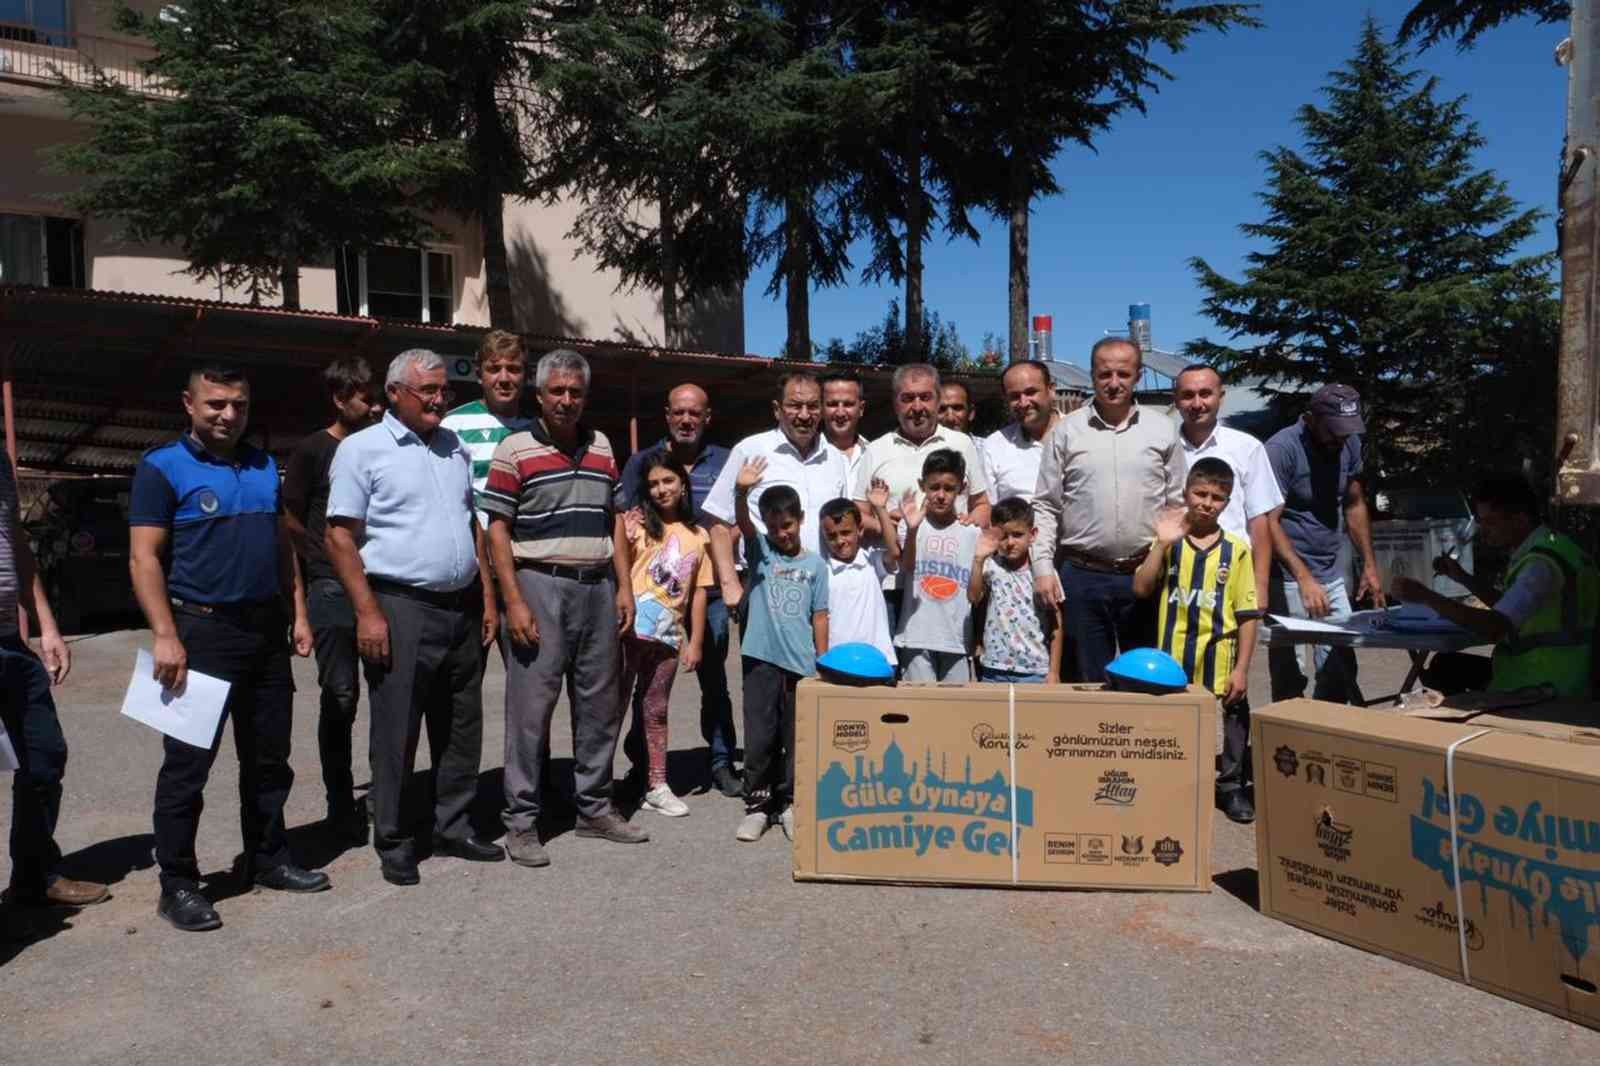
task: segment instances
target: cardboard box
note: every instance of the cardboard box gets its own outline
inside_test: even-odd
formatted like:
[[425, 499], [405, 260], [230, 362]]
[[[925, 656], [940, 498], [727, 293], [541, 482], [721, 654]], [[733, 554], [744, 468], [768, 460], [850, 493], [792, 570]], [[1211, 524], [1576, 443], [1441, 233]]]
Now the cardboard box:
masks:
[[1371, 533], [1374, 555], [1384, 589], [1388, 588], [1396, 577], [1409, 576], [1448, 598], [1468, 597], [1470, 591], [1453, 580], [1434, 574], [1432, 561], [1440, 555], [1453, 553], [1469, 572], [1473, 570], [1473, 545], [1470, 534], [1472, 522], [1470, 518], [1438, 519], [1388, 520], [1371, 523]]
[[1505, 728], [1489, 727], [1483, 715], [1462, 724], [1421, 718], [1295, 699], [1253, 713], [1260, 899], [1262, 913], [1600, 1029], [1600, 766], [1589, 730], [1520, 716], [1502, 716]]
[[852, 688], [807, 679], [797, 693], [794, 871], [795, 879], [1040, 887], [1209, 891], [1216, 715], [1214, 696], [1199, 688], [1161, 698], [1078, 686], [989, 684]]

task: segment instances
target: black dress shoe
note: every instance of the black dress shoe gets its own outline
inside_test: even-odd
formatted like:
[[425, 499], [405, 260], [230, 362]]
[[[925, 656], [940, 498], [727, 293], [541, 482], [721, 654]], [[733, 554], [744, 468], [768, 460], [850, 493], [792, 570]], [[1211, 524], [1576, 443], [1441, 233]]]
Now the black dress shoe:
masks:
[[411, 886], [416, 885], [421, 881], [416, 863], [410, 861], [381, 859], [380, 866], [383, 879], [389, 883], [399, 886]]
[[223, 923], [209, 902], [197, 889], [179, 888], [161, 893], [157, 914], [181, 931], [206, 931], [220, 928]]
[[273, 868], [257, 872], [254, 877], [254, 883], [265, 888], [296, 893], [310, 893], [323, 891], [331, 888], [331, 882], [327, 875], [320, 871], [308, 871], [292, 864], [287, 863]]
[[1238, 824], [1251, 824], [1255, 818], [1255, 808], [1242, 788], [1224, 794], [1218, 797], [1218, 806], [1227, 818]]
[[712, 778], [714, 786], [725, 796], [731, 798], [742, 796], [744, 792], [742, 778], [729, 766], [718, 766], [712, 772]]
[[434, 855], [447, 855], [474, 862], [497, 862], [505, 859], [505, 851], [498, 845], [486, 842], [470, 835], [463, 838], [434, 837], [433, 850]]

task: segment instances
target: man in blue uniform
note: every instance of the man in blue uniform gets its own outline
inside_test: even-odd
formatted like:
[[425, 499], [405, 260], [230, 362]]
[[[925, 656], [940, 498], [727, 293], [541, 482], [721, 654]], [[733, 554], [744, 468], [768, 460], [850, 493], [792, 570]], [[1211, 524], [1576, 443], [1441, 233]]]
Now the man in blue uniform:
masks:
[[[280, 531], [279, 472], [270, 454], [240, 443], [248, 421], [249, 385], [238, 369], [207, 367], [192, 372], [182, 398], [192, 426], [181, 439], [146, 453], [135, 474], [130, 505], [130, 568], [135, 592], [154, 637], [154, 677], [166, 688], [182, 689], [189, 667], [231, 683], [223, 718], [231, 719], [240, 766], [239, 784], [245, 881], [288, 892], [315, 892], [331, 887], [326, 874], [304, 870], [292, 863], [282, 811], [294, 776], [289, 764], [293, 686], [287, 641], [292, 603], [295, 652], [307, 656], [312, 642], [303, 593], [295, 579], [288, 537]], [[204, 787], [221, 742], [221, 728], [208, 749], [166, 737], [154, 804], [155, 849], [162, 889], [157, 913], [180, 930], [197, 931], [219, 928], [221, 920], [200, 890], [195, 845]]]

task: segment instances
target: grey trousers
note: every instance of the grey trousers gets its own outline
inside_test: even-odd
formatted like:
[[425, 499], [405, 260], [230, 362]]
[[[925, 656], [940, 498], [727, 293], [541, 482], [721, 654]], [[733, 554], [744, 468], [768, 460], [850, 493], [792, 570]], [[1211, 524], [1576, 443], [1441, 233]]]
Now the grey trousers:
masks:
[[518, 586], [536, 621], [541, 642], [532, 648], [509, 642], [505, 696], [504, 825], [512, 832], [533, 831], [539, 813], [541, 768], [548, 743], [548, 727], [565, 677], [570, 674], [569, 697], [574, 765], [574, 801], [580, 815], [593, 818], [611, 810], [613, 761], [623, 715], [619, 691], [620, 657], [614, 578], [588, 584], [527, 569], [517, 570]]
[[372, 780], [369, 796], [373, 812], [373, 845], [380, 855], [414, 860], [412, 774], [422, 726], [426, 723], [431, 756], [434, 791], [433, 833], [442, 837], [462, 839], [471, 833], [469, 814], [476, 792], [482, 745], [480, 610], [446, 610], [399, 595], [376, 591], [375, 595], [389, 625], [390, 667], [366, 664], [371, 716], [369, 756]]

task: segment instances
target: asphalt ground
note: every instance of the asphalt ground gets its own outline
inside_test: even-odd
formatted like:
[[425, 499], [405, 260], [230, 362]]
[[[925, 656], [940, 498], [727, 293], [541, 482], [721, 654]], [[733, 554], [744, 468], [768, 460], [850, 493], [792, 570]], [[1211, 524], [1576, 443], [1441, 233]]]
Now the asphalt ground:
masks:
[[[430, 859], [414, 889], [383, 883], [371, 849], [339, 850], [321, 832], [322, 794], [315, 739], [317, 695], [312, 664], [298, 659], [291, 835], [301, 861], [329, 872], [334, 890], [309, 897], [234, 888], [225, 875], [239, 848], [235, 758], [228, 738], [211, 779], [198, 849], [226, 926], [209, 934], [181, 934], [155, 916], [159, 882], [151, 860], [150, 807], [162, 748], [154, 732], [118, 715], [133, 658], [149, 634], [130, 630], [75, 640], [75, 669], [57, 698], [71, 750], [59, 836], [69, 873], [113, 883], [111, 900], [77, 912], [0, 910], [0, 1063], [267, 1063], [968, 1062], [1188, 1063], [1577, 1062], [1600, 1058], [1600, 1033], [1262, 917], [1256, 910], [1254, 833], [1216, 815], [1210, 894], [1058, 892], [794, 883], [781, 831], [750, 845], [732, 839], [743, 806], [704, 788], [697, 685], [681, 676], [671, 701], [672, 773], [693, 814], [680, 820], [639, 813], [654, 839], [638, 847], [578, 839], [558, 823], [547, 870]], [[504, 674], [495, 656], [484, 683], [485, 737], [478, 824], [497, 834]], [[1366, 691], [1394, 691], [1406, 665], [1401, 652], [1361, 652]], [[564, 705], [554, 727], [558, 770], [570, 748]], [[356, 738], [357, 781], [365, 781], [365, 700]], [[1259, 704], [1266, 694], [1263, 654], [1253, 678]], [[9, 789], [0, 810], [9, 825]]]

